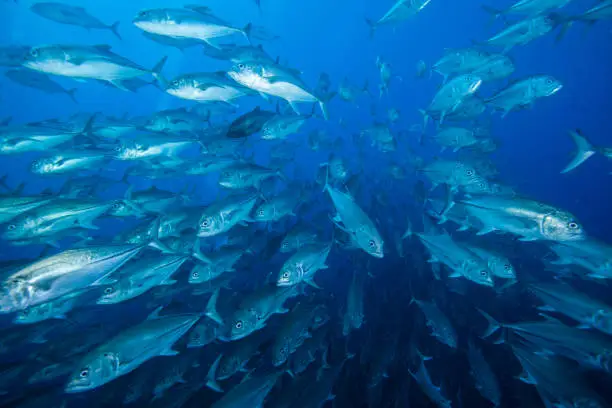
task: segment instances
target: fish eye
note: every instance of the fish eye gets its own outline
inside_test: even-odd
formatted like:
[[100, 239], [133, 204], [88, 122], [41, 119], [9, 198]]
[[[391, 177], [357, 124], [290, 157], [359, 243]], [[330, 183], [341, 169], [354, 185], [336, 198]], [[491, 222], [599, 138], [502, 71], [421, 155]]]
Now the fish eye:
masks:
[[192, 275], [193, 278], [198, 278], [199, 276], [199, 272], [193, 272]]
[[118, 152], [122, 149], [121, 148], [120, 146], [116, 146], [114, 149], [114, 151]]
[[118, 202], [116, 204], [115, 202], [112, 206], [113, 209], [118, 209], [122, 207], [122, 204]]
[[576, 229], [578, 228], [578, 224], [575, 222], [570, 222], [568, 225], [569, 228], [572, 229]]
[[104, 291], [105, 294], [111, 294], [113, 292], [113, 288], [111, 287], [107, 287]]
[[245, 65], [241, 63], [239, 63], [238, 66], [239, 69], [244, 69], [245, 67]]
[[242, 321], [239, 321], [235, 323], [235, 327], [236, 329], [240, 329], [244, 326], [243, 325]]
[[89, 369], [83, 369], [80, 373], [80, 377], [83, 378], [87, 378], [89, 375]]
[[262, 209], [261, 208], [258, 212], [258, 215], [261, 217], [263, 217], [265, 214], [264, 210]]
[[7, 229], [8, 231], [12, 231], [16, 229], [16, 225], [14, 224], [12, 224], [8, 226]]
[[209, 227], [210, 223], [209, 219], [205, 219], [201, 224], [201, 226], [205, 228]]
[[511, 269], [511, 265], [507, 264], [504, 265], [504, 270], [509, 271]]
[[284, 278], [289, 278], [289, 274], [290, 276], [289, 272], [284, 272], [282, 276]]
[[138, 14], [139, 17], [143, 17], [147, 15], [147, 11], [140, 11]]
[[482, 277], [486, 277], [488, 274], [489, 273], [485, 270], [481, 270], [480, 272], [480, 276]]
[[370, 248], [375, 248], [376, 244], [377, 243], [373, 240], [369, 240], [368, 244]]
[[30, 55], [34, 57], [38, 57], [39, 53], [40, 52], [36, 49], [33, 49], [30, 51]]
[[474, 173], [474, 171], [470, 169], [466, 170], [466, 175], [468, 176], [472, 176]]

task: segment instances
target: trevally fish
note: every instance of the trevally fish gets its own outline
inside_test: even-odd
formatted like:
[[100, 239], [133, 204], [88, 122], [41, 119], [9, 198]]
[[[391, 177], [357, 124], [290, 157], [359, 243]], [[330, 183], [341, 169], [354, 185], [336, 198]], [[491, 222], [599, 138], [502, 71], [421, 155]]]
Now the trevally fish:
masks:
[[545, 13], [552, 10], [561, 8], [567, 5], [572, 0], [519, 0], [510, 6], [504, 9], [500, 9], [487, 6], [483, 6], [484, 10], [492, 15], [493, 19], [501, 16], [505, 17], [509, 15], [515, 15], [534, 16]]
[[352, 330], [360, 329], [364, 322], [364, 287], [366, 279], [365, 274], [355, 271], [353, 274], [347, 295], [346, 308], [343, 319], [343, 327], [342, 332], [344, 336], [348, 336]]
[[468, 359], [471, 369], [471, 373], [475, 383], [476, 388], [484, 398], [490, 401], [495, 406], [499, 406], [501, 401], [501, 392], [499, 383], [495, 374], [479, 348], [477, 348], [473, 341], [469, 340]]
[[39, 2], [32, 5], [30, 8], [34, 13], [53, 21], [63, 24], [79, 26], [88, 29], [106, 29], [111, 30], [113, 34], [121, 40], [118, 30], [119, 21], [109, 26], [103, 23], [95, 17], [90, 14], [82, 7], [74, 6], [57, 2]]
[[549, 33], [561, 24], [565, 22], [564, 18], [554, 12], [549, 14], [536, 15], [517, 22], [508, 26], [481, 44], [486, 45], [504, 47], [503, 53], [507, 52], [517, 45], [524, 45], [533, 41]]
[[257, 196], [252, 194], [243, 194], [239, 195], [232, 195], [211, 205], [205, 209], [199, 222], [198, 237], [209, 237], [223, 233], [228, 231], [238, 224], [246, 222], [250, 213], [257, 201]]
[[229, 321], [229, 333], [227, 333], [227, 339], [234, 341], [246, 337], [259, 330], [265, 327], [268, 319], [274, 314], [284, 314], [290, 311], [282, 305], [289, 299], [298, 295], [301, 289], [300, 285], [284, 287], [279, 287], [267, 285], [251, 293], [240, 302], [240, 304]]
[[69, 96], [73, 102], [77, 102], [74, 95], [76, 91], [74, 88], [69, 90], [62, 87], [61, 85], [54, 81], [44, 74], [35, 71], [19, 69], [5, 71], [5, 76], [12, 81], [21, 85], [32, 88], [37, 89], [49, 94], [63, 93]]
[[336, 210], [336, 214], [333, 219], [335, 225], [340, 229], [348, 233], [354, 243], [367, 253], [377, 258], [384, 258], [384, 242], [375, 225], [363, 210], [358, 205], [350, 194], [342, 192], [330, 186], [326, 179], [324, 190], [328, 192]]
[[373, 21], [366, 18], [366, 21], [370, 28], [371, 37], [377, 28], [382, 25], [393, 24], [406, 20], [416, 15], [424, 9], [429, 4], [431, 0], [397, 0], [395, 4], [377, 21]]
[[105, 151], [88, 150], [90, 151], [77, 150], [75, 151], [65, 151], [53, 156], [40, 158], [32, 162], [30, 166], [30, 171], [35, 174], [42, 175], [52, 175], [72, 173], [94, 169], [98, 168], [107, 162], [111, 160], [112, 156]]
[[225, 22], [212, 14], [212, 12], [208, 7], [195, 5], [196, 6], [187, 6], [183, 9], [177, 8], [156, 9], [142, 10], [134, 17], [133, 22], [136, 27], [148, 33], [175, 38], [181, 38], [201, 40], [214, 47], [218, 47], [213, 41], [237, 34], [243, 35], [248, 39], [249, 33], [251, 29], [251, 24], [249, 24], [243, 29], [232, 27], [229, 23]]
[[315, 274], [320, 270], [328, 268], [326, 262], [333, 244], [333, 239], [331, 243], [325, 244], [320, 243], [308, 245], [301, 248], [286, 261], [281, 268], [276, 281], [277, 286], [293, 286], [305, 282], [318, 289], [318, 285], [314, 281]]
[[259, 407], [263, 406], [264, 401], [282, 373], [282, 371], [274, 371], [264, 374], [260, 374], [257, 372], [226, 393], [217, 401], [211, 405], [211, 408], [241, 408], [246, 406]]
[[0, 300], [0, 312], [7, 313], [18, 311], [56, 299], [73, 292], [92, 286], [105, 284], [105, 278], [119, 268], [143, 249], [143, 245], [110, 245], [67, 250], [42, 259], [27, 266], [4, 278], [2, 284], [2, 296]]
[[329, 119], [326, 104], [327, 100], [323, 100], [319, 97], [312, 94], [299, 76], [298, 72], [275, 63], [252, 61], [236, 64], [228, 74], [234, 80], [244, 86], [260, 93], [279, 97], [287, 101], [296, 114], [300, 114], [295, 102], [305, 102], [318, 103], [325, 119]]
[[173, 344], [186, 333], [202, 316], [196, 314], [152, 316], [144, 322], [126, 329], [88, 353], [78, 366], [77, 370], [70, 378], [65, 388], [66, 393], [76, 393], [92, 390], [131, 372], [147, 361], [158, 356], [174, 356], [179, 353], [172, 349]]
[[106, 81], [120, 89], [129, 91], [121, 82], [125, 80], [149, 74], [158, 79], [167, 57], [161, 59], [154, 68], [150, 70], [136, 64], [125, 58], [113, 53], [109, 45], [85, 46], [59, 45], [42, 45], [31, 48], [29, 53], [25, 56], [24, 67], [44, 73], [80, 79], [92, 79]]
[[168, 82], [165, 87], [165, 91], [170, 94], [177, 97], [188, 100], [193, 100], [199, 102], [214, 102], [218, 101], [231, 104], [235, 104], [234, 100], [250, 93], [248, 89], [240, 86], [228, 78], [225, 72], [215, 72], [213, 73], [195, 73], [182, 75]]
[[450, 321], [442, 311], [438, 307], [436, 303], [416, 300], [414, 298], [410, 301], [417, 304], [425, 316], [427, 321], [427, 326], [432, 331], [431, 334], [442, 343], [454, 349], [457, 348], [457, 334]]
[[486, 100], [486, 104], [497, 110], [503, 111], [502, 117], [505, 117], [509, 112], [517, 110], [526, 109], [532, 107], [537, 99], [553, 95], [559, 91], [563, 86], [560, 82], [551, 76], [543, 75], [536, 75], [520, 80], [515, 81]]
[[441, 408], [449, 408], [452, 406], [452, 402], [444, 397], [442, 393], [441, 387], [434, 385], [432, 381], [423, 360], [421, 360], [419, 368], [416, 373], [409, 372], [410, 374], [419, 385], [421, 389], [433, 403], [437, 406]]
[[441, 87], [438, 91], [427, 109], [421, 111], [424, 117], [424, 128], [425, 128], [429, 117], [433, 114], [438, 114], [440, 125], [444, 119], [448, 114], [452, 114], [461, 104], [463, 100], [477, 91], [482, 83], [482, 79], [477, 76], [470, 74], [464, 74], [453, 78]]

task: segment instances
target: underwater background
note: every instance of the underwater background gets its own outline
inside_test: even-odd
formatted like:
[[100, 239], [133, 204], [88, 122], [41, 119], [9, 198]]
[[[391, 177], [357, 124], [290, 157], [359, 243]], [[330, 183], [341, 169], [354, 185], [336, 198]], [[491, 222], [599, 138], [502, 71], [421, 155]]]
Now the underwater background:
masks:
[[[612, 192], [608, 189], [612, 101], [611, 1], [525, 1], [541, 11], [492, 17], [483, 5], [506, 11], [508, 1], [347, 1], [217, 0], [186, 2], [151, 0], [64, 1], [109, 25], [118, 21], [117, 32], [55, 21], [32, 11], [36, 1], [0, 1], [0, 85], [1, 195], [0, 405], [10, 407], [58, 406], [265, 407], [604, 407], [612, 404], [612, 303], [608, 279], [612, 276]], [[139, 65], [139, 77], [152, 83], [133, 92], [95, 75], [76, 78], [49, 65], [27, 65], [44, 54], [29, 47], [56, 45], [81, 46], [121, 65], [115, 54]], [[199, 37], [183, 49], [149, 39], [142, 32], [158, 26], [134, 24], [142, 10], [175, 9], [185, 8], [202, 25], [230, 25], [233, 30], [208, 43]], [[444, 79], [435, 65], [446, 55], [457, 55], [461, 66], [464, 50], [483, 50], [485, 65], [493, 55], [508, 55], [516, 69], [503, 78], [480, 82], [468, 95], [458, 96], [446, 86], [458, 76], [479, 74], [460, 68]], [[245, 94], [240, 99], [199, 101], [171, 94], [172, 80], [187, 73], [237, 72], [223, 78]], [[252, 64], [282, 71], [282, 79], [306, 88], [314, 99], [297, 103], [300, 116], [277, 95], [236, 79]], [[517, 104], [505, 114], [496, 111], [494, 96], [523, 79], [539, 75], [551, 76], [563, 86], [548, 96]], [[550, 33], [513, 47], [481, 44], [516, 23], [552, 13], [556, 22]], [[58, 174], [33, 173], [33, 161], [70, 152], [71, 156], [98, 154], [89, 164]], [[472, 93], [485, 101], [486, 111], [458, 123], [435, 116], [432, 98], [456, 98], [441, 114], [451, 116]], [[248, 113], [261, 120], [264, 128], [278, 118], [283, 131], [295, 125], [294, 132], [265, 138], [262, 127], [236, 136], [227, 129]], [[8, 77], [9, 70], [43, 73], [75, 96], [27, 87]], [[190, 145], [181, 152], [163, 147], [155, 157], [125, 161], [119, 148], [177, 142]], [[461, 147], [459, 139], [439, 141], [435, 134], [454, 125], [491, 140], [494, 148], [479, 150], [480, 140]], [[570, 131], [588, 141], [592, 158], [562, 174], [578, 150]], [[549, 221], [578, 225], [579, 237], [548, 236], [541, 224]], [[232, 47], [261, 45], [269, 60], [230, 58]], [[481, 174], [487, 191], [472, 191], [455, 173], [467, 167]], [[70, 250], [93, 252], [39, 268], [62, 276], [34, 276], [37, 265]], [[133, 291], [136, 283], [148, 289], [110, 305], [100, 301], [107, 289]], [[16, 220], [42, 223], [41, 231], [11, 239]], [[202, 232], [207, 214], [232, 224], [212, 233]], [[515, 276], [497, 279], [495, 262], [511, 262]], [[230, 355], [238, 368], [224, 379], [216, 372]], [[284, 208], [258, 221], [257, 210], [277, 201]], [[99, 379], [80, 390], [70, 386], [85, 372]], [[255, 318], [253, 332], [235, 336], [236, 323]], [[40, 320], [20, 322], [16, 316], [46, 307]], [[70, 135], [67, 141], [47, 143], [50, 128]], [[486, 283], [471, 275], [474, 264], [494, 276]], [[204, 160], [220, 166], [205, 174], [190, 170]], [[22, 212], [14, 200], [22, 196], [39, 203]], [[307, 275], [288, 285], [282, 283], [283, 271]], [[189, 278], [198, 267], [211, 275], [198, 283]], [[250, 29], [263, 26], [270, 38], [258, 39]], [[396, 6], [397, 21], [378, 20]], [[585, 12], [595, 7], [605, 10], [592, 19]], [[163, 57], [168, 57], [159, 73], [150, 71]], [[171, 327], [142, 327], [166, 319]], [[21, 47], [22, 54], [8, 58], [10, 47]], [[129, 363], [121, 358], [142, 349]]]

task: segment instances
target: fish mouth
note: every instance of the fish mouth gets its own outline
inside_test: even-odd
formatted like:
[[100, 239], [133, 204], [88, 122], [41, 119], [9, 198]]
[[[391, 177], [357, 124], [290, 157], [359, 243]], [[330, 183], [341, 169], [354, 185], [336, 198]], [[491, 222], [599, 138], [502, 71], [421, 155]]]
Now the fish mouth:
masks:
[[90, 383], [84, 384], [83, 385], [82, 381], [77, 379], [78, 380], [73, 380], [67, 383], [65, 387], [64, 388], [64, 392], [69, 393], [69, 394], [83, 392], [89, 390], [91, 385]]

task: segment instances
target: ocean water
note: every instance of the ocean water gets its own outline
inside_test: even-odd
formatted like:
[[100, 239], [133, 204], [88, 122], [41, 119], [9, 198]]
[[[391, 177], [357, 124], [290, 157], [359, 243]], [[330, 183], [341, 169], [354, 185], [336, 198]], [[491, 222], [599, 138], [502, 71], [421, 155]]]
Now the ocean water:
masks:
[[[433, 0], [410, 18], [370, 30], [366, 19], [376, 21], [393, 7], [393, 1], [290, 1], [214, 0], [195, 2], [233, 27], [259, 26], [278, 37], [269, 41], [235, 35], [216, 40], [223, 47], [258, 45], [271, 57], [266, 66], [281, 67], [316, 96], [322, 73], [330, 78], [327, 121], [314, 103], [297, 103], [305, 124], [282, 140], [264, 140], [260, 131], [237, 139], [226, 136], [228, 123], [257, 108], [286, 118], [296, 116], [280, 97], [253, 93], [223, 105], [236, 111], [171, 122], [162, 130], [143, 129], [154, 114], [199, 105], [166, 92], [173, 78], [193, 72], [238, 72], [249, 62], [211, 58], [200, 43], [182, 50], [149, 40], [132, 20], [143, 9], [180, 8], [190, 3], [155, 0], [63, 1], [64, 5], [81, 6], [105, 24], [119, 23], [120, 40], [110, 31], [59, 23], [34, 12], [32, 0], [0, 2], [0, 47], [52, 45], [80, 46], [109, 45], [112, 51], [147, 70], [167, 56], [160, 78], [143, 71], [141, 78], [154, 83], [133, 93], [93, 79], [41, 72], [75, 94], [76, 103], [65, 94], [49, 93], [16, 83], [3, 74], [10, 70], [34, 72], [26, 63], [3, 66], [0, 86], [1, 147], [32, 139], [33, 129], [62, 127], [77, 135], [91, 117], [92, 130], [48, 148], [0, 154], [0, 175], [5, 175], [0, 216], [16, 208], [9, 199], [24, 196], [50, 201], [30, 211], [35, 220], [52, 202], [83, 200], [109, 207], [94, 218], [90, 228], [70, 211], [48, 231], [20, 241], [9, 237], [12, 218], [1, 218], [0, 405], [10, 407], [136, 406], [185, 407], [484, 407], [497, 405], [505, 407], [604, 407], [612, 404], [610, 373], [612, 303], [609, 292], [612, 194], [606, 186], [611, 169], [604, 147], [610, 147], [612, 94], [609, 14], [593, 25], [578, 17], [599, 2], [574, 0], [558, 11], [565, 22], [548, 34], [506, 51], [517, 69], [508, 77], [482, 83], [475, 93], [484, 99], [528, 76], [550, 75], [563, 85], [559, 91], [505, 115], [489, 107], [479, 117], [458, 123], [427, 121], [421, 113], [444, 88], [443, 77], [431, 68], [447, 53], [468, 48], [502, 54], [503, 47], [475, 45], [526, 16], [518, 14], [492, 20], [480, 1], [456, 2]], [[141, 224], [158, 226], [180, 216], [186, 219], [170, 237], [131, 237], [130, 245], [140, 245], [125, 265], [96, 267], [81, 280], [19, 276], [25, 265], [47, 260], [66, 251], [127, 243], [123, 238]], [[296, 226], [316, 234], [314, 244], [323, 260], [313, 277], [303, 278], [290, 295], [278, 281], [296, 251], [282, 251], [281, 244]], [[497, 170], [483, 179], [509, 188], [512, 192], [471, 193], [454, 178], [434, 184], [425, 169], [431, 163], [485, 159]], [[201, 176], [189, 175], [185, 168], [206, 161], [256, 164], [270, 170], [267, 181], [244, 187], [219, 185], [225, 169]], [[242, 201], [237, 207], [248, 212], [234, 228], [195, 240], [207, 210], [238, 193], [251, 194], [255, 210]], [[449, 126], [485, 130], [497, 147], [492, 152], [444, 149], [432, 137]], [[34, 160], [64, 152], [99, 153], [105, 158], [68, 174], [42, 175], [30, 171]], [[177, 155], [165, 152], [152, 159], [127, 161], [117, 157], [117, 146], [136, 142], [153, 146], [155, 138], [191, 144]], [[192, 272], [230, 249], [240, 254], [234, 264], [221, 271], [225, 282], [189, 283]], [[511, 262], [515, 279], [493, 278], [494, 285], [480, 284], [470, 268], [476, 261], [492, 274], [492, 252]], [[231, 328], [259, 307], [253, 296], [279, 303], [254, 318], [263, 326], [238, 340]], [[128, 283], [152, 286], [142, 294], [115, 304], [100, 304], [106, 288]], [[595, 145], [593, 157], [566, 173], [561, 173], [577, 149], [568, 132], [577, 131]], [[34, 324], [20, 324], [14, 319], [59, 300], [76, 301], [64, 311]], [[257, 222], [255, 209], [280, 197], [293, 201], [290, 213], [272, 221]], [[498, 231], [484, 231], [482, 220], [473, 214], [457, 226], [450, 213], [498, 198], [484, 218]], [[182, 261], [167, 283], [151, 283], [163, 272], [155, 268], [143, 278], [140, 274], [157, 260], [174, 255]], [[215, 361], [237, 355], [242, 369], [227, 379], [216, 376], [223, 392], [214, 391]], [[135, 329], [181, 315], [188, 321], [170, 335]], [[548, 235], [539, 228], [550, 219], [565, 231], [574, 223], [583, 231], [578, 238]], [[119, 138], [102, 137], [102, 130], [110, 117], [130, 128]], [[547, 336], [510, 327], [536, 321], [550, 324]], [[381, 77], [377, 60], [391, 64], [388, 92], [378, 94]], [[393, 151], [382, 150], [372, 130], [376, 126], [392, 135]], [[203, 347], [188, 347], [196, 331], [206, 328], [211, 339]], [[71, 380], [91, 376], [103, 383], [70, 389]], [[480, 309], [505, 327], [486, 337], [487, 321]], [[132, 214], [123, 218], [112, 213], [114, 202], [128, 203]], [[356, 89], [354, 101], [342, 100], [340, 93], [346, 80]], [[445, 224], [435, 219], [445, 215], [432, 201], [452, 204]], [[74, 180], [91, 175], [88, 187], [77, 196]], [[132, 198], [142, 190], [156, 193], [147, 205]], [[427, 312], [422, 300], [442, 310], [442, 323]], [[237, 143], [229, 152], [215, 152], [216, 141]], [[302, 373], [295, 371], [299, 356], [312, 360]], [[489, 367], [473, 368], [475, 348]], [[418, 367], [426, 367], [432, 382], [419, 382]], [[51, 298], [27, 301], [29, 295], [51, 290]], [[289, 350], [285, 362], [274, 364], [282, 344]], [[427, 237], [448, 234], [449, 240], [428, 245]], [[347, 176], [335, 177], [335, 160], [341, 160]], [[489, 254], [478, 258], [466, 245], [487, 249]], [[323, 135], [318, 150], [308, 143], [315, 133]], [[555, 294], [545, 299], [541, 285], [555, 286]], [[344, 207], [331, 197], [335, 194], [349, 197]], [[159, 176], [158, 167], [173, 166], [166, 177]], [[511, 3], [498, 1], [486, 5], [503, 9]], [[396, 121], [387, 119], [391, 108], [400, 111]], [[26, 279], [27, 295], [14, 289]], [[571, 255], [558, 257], [557, 244]], [[454, 191], [449, 199], [443, 192], [446, 185]], [[300, 260], [305, 268], [319, 259]], [[106, 268], [99, 280], [90, 277]], [[286, 157], [272, 157], [281, 148]], [[516, 224], [529, 232], [515, 233]], [[172, 238], [179, 247], [166, 248]], [[381, 244], [379, 257], [371, 247]], [[311, 318], [324, 315], [321, 325]]]

